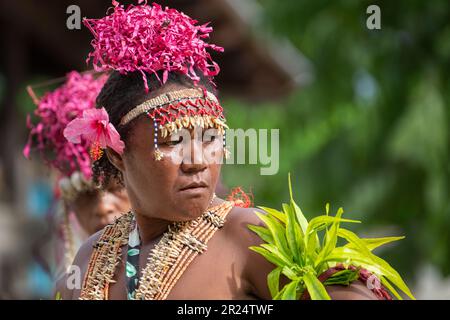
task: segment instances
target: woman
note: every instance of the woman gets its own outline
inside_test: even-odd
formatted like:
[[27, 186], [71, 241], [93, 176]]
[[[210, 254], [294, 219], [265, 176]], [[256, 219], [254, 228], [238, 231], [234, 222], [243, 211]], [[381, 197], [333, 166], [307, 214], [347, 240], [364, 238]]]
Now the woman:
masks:
[[115, 184], [109, 184], [103, 191], [96, 187], [92, 181], [92, 171], [88, 145], [85, 140], [76, 145], [67, 142], [62, 134], [68, 123], [84, 111], [95, 107], [95, 99], [106, 80], [105, 76], [95, 77], [91, 74], [83, 74], [73, 71], [68, 73], [64, 83], [56, 89], [45, 94], [41, 99], [37, 98], [31, 88], [29, 91], [36, 104], [35, 115], [40, 121], [32, 126], [29, 121], [30, 133], [29, 141], [24, 150], [24, 154], [28, 159], [31, 147], [36, 148], [47, 165], [57, 173], [56, 197], [61, 199], [58, 205], [56, 220], [58, 225], [55, 254], [56, 270], [54, 275], [57, 279], [71, 264], [76, 252], [83, 241], [129, 209], [129, 201], [123, 187]]
[[[69, 141], [76, 142], [82, 137], [90, 139], [97, 155], [93, 178], [108, 184], [111, 180], [124, 184], [130, 199], [132, 211], [90, 238], [80, 249], [73, 264], [80, 268], [83, 281], [80, 289], [72, 289], [60, 284], [59, 290], [65, 299], [270, 299], [266, 276], [273, 268], [272, 264], [247, 248], [261, 243], [260, 239], [247, 228], [248, 224], [261, 225], [252, 208], [243, 208], [241, 201], [225, 201], [214, 196], [214, 191], [219, 177], [222, 158], [227, 155], [224, 143], [225, 117], [210, 80], [219, 70], [206, 51], [207, 48], [222, 50], [204, 42], [212, 28], [196, 25], [196, 21], [172, 9], [163, 9], [157, 5], [131, 6], [126, 10], [114, 1], [114, 12], [105, 18], [85, 21], [95, 36], [92, 56], [96, 69], [113, 71], [97, 99], [97, 112], [84, 115], [69, 124], [65, 134]], [[328, 287], [332, 298], [376, 299], [374, 294], [363, 285], [356, 283], [348, 287]]]

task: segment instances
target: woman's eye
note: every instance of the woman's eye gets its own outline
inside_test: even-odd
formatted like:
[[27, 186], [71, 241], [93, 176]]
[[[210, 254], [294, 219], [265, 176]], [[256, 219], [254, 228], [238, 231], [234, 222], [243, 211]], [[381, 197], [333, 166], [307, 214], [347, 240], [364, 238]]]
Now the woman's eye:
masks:
[[210, 135], [205, 137], [205, 142], [214, 142], [217, 138], [217, 136], [215, 135]]
[[179, 137], [179, 138], [165, 142], [164, 144], [170, 146], [174, 146], [179, 144], [183, 141], [183, 137]]

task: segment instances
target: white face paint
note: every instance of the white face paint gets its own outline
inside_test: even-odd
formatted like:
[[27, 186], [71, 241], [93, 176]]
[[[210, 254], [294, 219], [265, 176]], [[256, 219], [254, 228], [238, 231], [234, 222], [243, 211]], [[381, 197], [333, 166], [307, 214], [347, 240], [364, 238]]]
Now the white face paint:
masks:
[[195, 128], [190, 130], [183, 128], [181, 129], [171, 135], [169, 144], [171, 145], [170, 151], [164, 151], [164, 156], [169, 158], [173, 163], [178, 165], [182, 163], [189, 164], [199, 164], [201, 163], [218, 164], [222, 163], [222, 156], [223, 152], [222, 147], [223, 136], [220, 134], [218, 129], [211, 128], [204, 130], [200, 127], [193, 127]]

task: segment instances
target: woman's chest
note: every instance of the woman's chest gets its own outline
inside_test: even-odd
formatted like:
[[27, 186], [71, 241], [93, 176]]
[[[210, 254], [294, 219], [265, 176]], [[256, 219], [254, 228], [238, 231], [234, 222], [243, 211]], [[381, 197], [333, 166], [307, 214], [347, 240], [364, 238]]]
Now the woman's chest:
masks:
[[[208, 246], [207, 250], [200, 254], [197, 254], [191, 261], [187, 260], [183, 261], [172, 267], [176, 272], [172, 272], [172, 276], [165, 276], [160, 284], [163, 287], [169, 287], [170, 290], [166, 298], [171, 300], [186, 299], [252, 299], [251, 295], [248, 294], [249, 290], [249, 285], [242, 274], [244, 258], [241, 252], [230, 243], [226, 243], [219, 237], [212, 238]], [[122, 259], [117, 267], [114, 279], [116, 282], [111, 285], [109, 291], [109, 299], [127, 299], [127, 293], [126, 260], [126, 255], [122, 254]], [[148, 263], [147, 259], [150, 249], [142, 248], [139, 260], [139, 272], [140, 284], [142, 281], [142, 271]]]

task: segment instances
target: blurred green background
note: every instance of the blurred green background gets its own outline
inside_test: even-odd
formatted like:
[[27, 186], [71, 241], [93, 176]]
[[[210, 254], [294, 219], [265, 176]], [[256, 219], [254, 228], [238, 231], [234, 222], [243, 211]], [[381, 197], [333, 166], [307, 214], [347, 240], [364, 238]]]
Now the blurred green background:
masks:
[[280, 171], [275, 176], [259, 176], [260, 167], [252, 165], [231, 165], [224, 168], [224, 179], [227, 185], [235, 185], [237, 181], [254, 194], [255, 204], [281, 208], [281, 202], [288, 202], [287, 174], [292, 174], [296, 199], [308, 217], [324, 213], [325, 202], [329, 202], [334, 210], [343, 205], [346, 217], [363, 220], [358, 231], [369, 234], [403, 235], [407, 237], [380, 254], [410, 280], [419, 266], [426, 262], [434, 264], [445, 275], [450, 275], [450, 164], [449, 160], [450, 88], [450, 1], [388, 1], [378, 2], [381, 9], [381, 30], [368, 30], [365, 26], [368, 15], [364, 14], [368, 5], [377, 3], [365, 1], [338, 1], [260, 0], [265, 14], [260, 26], [278, 35], [287, 37], [313, 64], [315, 79], [281, 102], [252, 105], [230, 98], [225, 103], [231, 127], [252, 128], [280, 128]]

